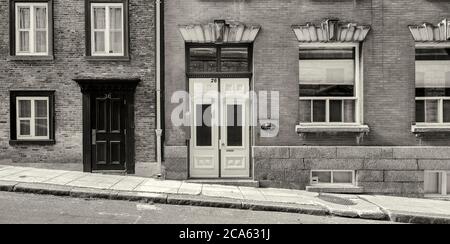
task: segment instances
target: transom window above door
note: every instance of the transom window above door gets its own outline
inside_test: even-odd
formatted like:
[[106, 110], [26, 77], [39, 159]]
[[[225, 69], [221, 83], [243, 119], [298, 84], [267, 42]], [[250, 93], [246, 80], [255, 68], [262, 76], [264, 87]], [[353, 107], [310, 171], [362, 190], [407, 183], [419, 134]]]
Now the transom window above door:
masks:
[[200, 46], [192, 45], [187, 47], [187, 57], [188, 63], [187, 68], [188, 73], [192, 74], [217, 73], [251, 73], [251, 45], [204, 45]]
[[14, 23], [11, 32], [11, 55], [16, 56], [48, 56], [51, 52], [51, 1], [41, 1], [37, 2], [25, 1], [22, 2], [18, 1], [12, 1], [14, 8], [11, 9], [11, 23]]
[[359, 83], [359, 44], [342, 46], [337, 45], [317, 46], [300, 46], [299, 55], [299, 60], [300, 122], [306, 124], [354, 124], [359, 123], [359, 117], [358, 108], [360, 100]]
[[128, 31], [127, 27], [128, 17], [128, 0], [118, 1], [100, 1], [88, 0], [89, 12], [88, 18], [89, 20], [87, 24], [88, 40], [87, 55], [93, 57], [124, 57], [128, 56]]

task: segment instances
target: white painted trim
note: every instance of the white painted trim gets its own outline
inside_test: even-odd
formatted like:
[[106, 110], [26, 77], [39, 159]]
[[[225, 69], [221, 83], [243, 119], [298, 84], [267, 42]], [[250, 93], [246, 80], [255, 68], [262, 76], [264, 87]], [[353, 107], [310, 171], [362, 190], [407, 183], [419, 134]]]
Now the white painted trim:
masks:
[[[16, 97], [16, 134], [18, 140], [49, 140], [50, 136], [50, 116], [49, 101], [48, 97]], [[47, 136], [36, 136], [35, 127], [35, 123], [36, 119], [47, 119]], [[47, 118], [41, 117], [36, 117], [35, 112], [35, 101], [46, 101], [47, 105]], [[19, 115], [20, 109], [19, 105], [19, 101], [30, 101], [30, 118], [20, 118]], [[20, 122], [25, 120], [30, 122], [30, 135], [20, 135]]]
[[[324, 185], [349, 185], [356, 186], [356, 171], [354, 170], [311, 170], [310, 173], [310, 184], [313, 185], [317, 186]], [[331, 182], [329, 183], [323, 183], [313, 184], [313, 173], [315, 172], [330, 172], [331, 174]], [[334, 173], [337, 172], [341, 172], [348, 173], [352, 173], [352, 183], [334, 183]]]
[[[450, 171], [438, 170], [427, 170], [423, 173], [426, 175], [427, 174], [439, 174], [438, 177], [439, 184], [441, 193], [440, 194], [438, 193], [428, 194], [425, 196], [448, 196], [449, 194], [449, 192], [447, 190], [447, 178], [449, 177], [450, 173]], [[427, 183], [426, 181], [425, 184]]]
[[[15, 43], [15, 56], [43, 56], [49, 54], [49, 29], [50, 25], [49, 18], [49, 10], [48, 3], [41, 3], [23, 2], [15, 3], [15, 34], [16, 38]], [[35, 40], [36, 32], [36, 22], [35, 13], [36, 7], [45, 7], [46, 11], [46, 52], [35, 52], [36, 46]], [[20, 22], [19, 9], [25, 7], [30, 9], [30, 28], [22, 31], [28, 31], [29, 35], [29, 52], [20, 51], [19, 47], [20, 45]]]
[[330, 48], [359, 48], [360, 43], [348, 42], [342, 42], [324, 43], [319, 43], [315, 42], [313, 43], [300, 43], [299, 46], [300, 48], [305, 49], [311, 48], [312, 49], [316, 49], [325, 48], [323, 49]]
[[[124, 3], [91, 3], [91, 7], [90, 11], [91, 17], [91, 56], [123, 56], [125, 51], [125, 30], [124, 15], [125, 17], [124, 8]], [[110, 44], [111, 24], [110, 19], [110, 14], [111, 8], [120, 8], [122, 14], [121, 16], [122, 20], [121, 21], [122, 25], [121, 29], [122, 33], [122, 53], [110, 53], [111, 49]], [[95, 27], [94, 10], [96, 8], [105, 8], [105, 29], [97, 29], [96, 31]], [[95, 47], [95, 32], [104, 32], [104, 38], [105, 52], [96, 52]]]
[[[321, 48], [325, 49], [330, 48], [355, 48], [355, 72], [354, 97], [299, 97], [299, 100], [326, 100], [326, 123], [318, 123], [314, 122], [313, 115], [313, 105], [311, 102], [311, 123], [307, 124], [315, 125], [328, 125], [332, 126], [336, 124], [345, 125], [350, 125], [354, 124], [359, 125], [363, 125], [364, 121], [363, 100], [363, 83], [362, 64], [363, 66], [361, 51], [361, 43], [300, 43], [299, 46], [300, 49], [314, 49]], [[355, 122], [347, 123], [344, 122], [340, 123], [329, 123], [329, 100], [355, 100]], [[342, 114], [343, 118], [344, 120], [344, 114]], [[308, 123], [301, 123], [306, 124]]]
[[416, 97], [416, 101], [425, 101], [425, 107], [424, 105], [425, 112], [424, 110], [425, 117], [425, 121], [427, 121], [427, 117], [426, 106], [427, 101], [437, 101], [438, 103], [438, 107], [437, 112], [438, 122], [432, 123], [425, 122], [415, 123], [418, 125], [450, 125], [450, 122], [444, 122], [444, 101], [450, 101], [450, 97]]
[[422, 42], [417, 42], [415, 45], [416, 48], [421, 48], [423, 49], [428, 48], [432, 49], [433, 48], [450, 48], [450, 42], [442, 42], [444, 43], [438, 42], [426, 42], [420, 43]]

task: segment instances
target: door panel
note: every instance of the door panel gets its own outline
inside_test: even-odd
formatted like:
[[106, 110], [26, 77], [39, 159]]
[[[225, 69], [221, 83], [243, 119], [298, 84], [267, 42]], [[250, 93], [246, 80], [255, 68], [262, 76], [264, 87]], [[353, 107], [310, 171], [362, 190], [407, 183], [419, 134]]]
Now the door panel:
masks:
[[190, 79], [191, 108], [191, 136], [192, 134], [190, 149], [190, 178], [246, 178], [250, 177], [250, 158], [249, 154], [250, 136], [250, 130], [249, 121], [250, 117], [249, 88], [249, 79], [205, 79]]
[[191, 152], [190, 163], [190, 177], [195, 178], [215, 178], [219, 177], [219, 147], [218, 138], [219, 134], [218, 123], [218, 111], [219, 107], [218, 90], [218, 84], [216, 79], [192, 79], [190, 82], [191, 108], [191, 135], [192, 135], [190, 148]]
[[250, 158], [249, 154], [250, 134], [250, 112], [249, 89], [249, 79], [221, 79], [221, 121], [221, 176], [224, 178], [231, 178], [250, 177]]
[[126, 116], [125, 99], [123, 95], [109, 93], [111, 94], [93, 94], [91, 104], [93, 122], [91, 126], [92, 128], [92, 151], [93, 155], [92, 160], [92, 166], [93, 170], [124, 170], [126, 162], [125, 147], [125, 136], [126, 132], [125, 127]]

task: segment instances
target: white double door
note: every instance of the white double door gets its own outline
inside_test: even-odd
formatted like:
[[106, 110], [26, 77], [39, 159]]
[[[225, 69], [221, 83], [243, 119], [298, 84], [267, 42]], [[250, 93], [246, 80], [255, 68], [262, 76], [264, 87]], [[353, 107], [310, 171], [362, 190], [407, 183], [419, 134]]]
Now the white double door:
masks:
[[191, 106], [190, 110], [191, 122], [190, 159], [190, 178], [250, 178], [250, 110], [249, 87], [249, 79], [227, 79], [209, 78], [207, 79], [190, 79], [190, 86]]

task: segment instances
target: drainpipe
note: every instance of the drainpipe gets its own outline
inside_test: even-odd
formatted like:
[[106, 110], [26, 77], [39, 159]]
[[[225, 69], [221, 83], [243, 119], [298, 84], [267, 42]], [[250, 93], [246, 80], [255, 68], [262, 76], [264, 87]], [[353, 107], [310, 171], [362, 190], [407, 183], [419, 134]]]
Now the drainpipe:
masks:
[[156, 131], [156, 156], [159, 170], [161, 171], [160, 176], [162, 173], [162, 136], [163, 132], [162, 127], [162, 118], [161, 89], [161, 30], [161, 25], [164, 23], [161, 23], [161, 12], [162, 4], [163, 0], [155, 0], [156, 8], [156, 88], [157, 104]]

